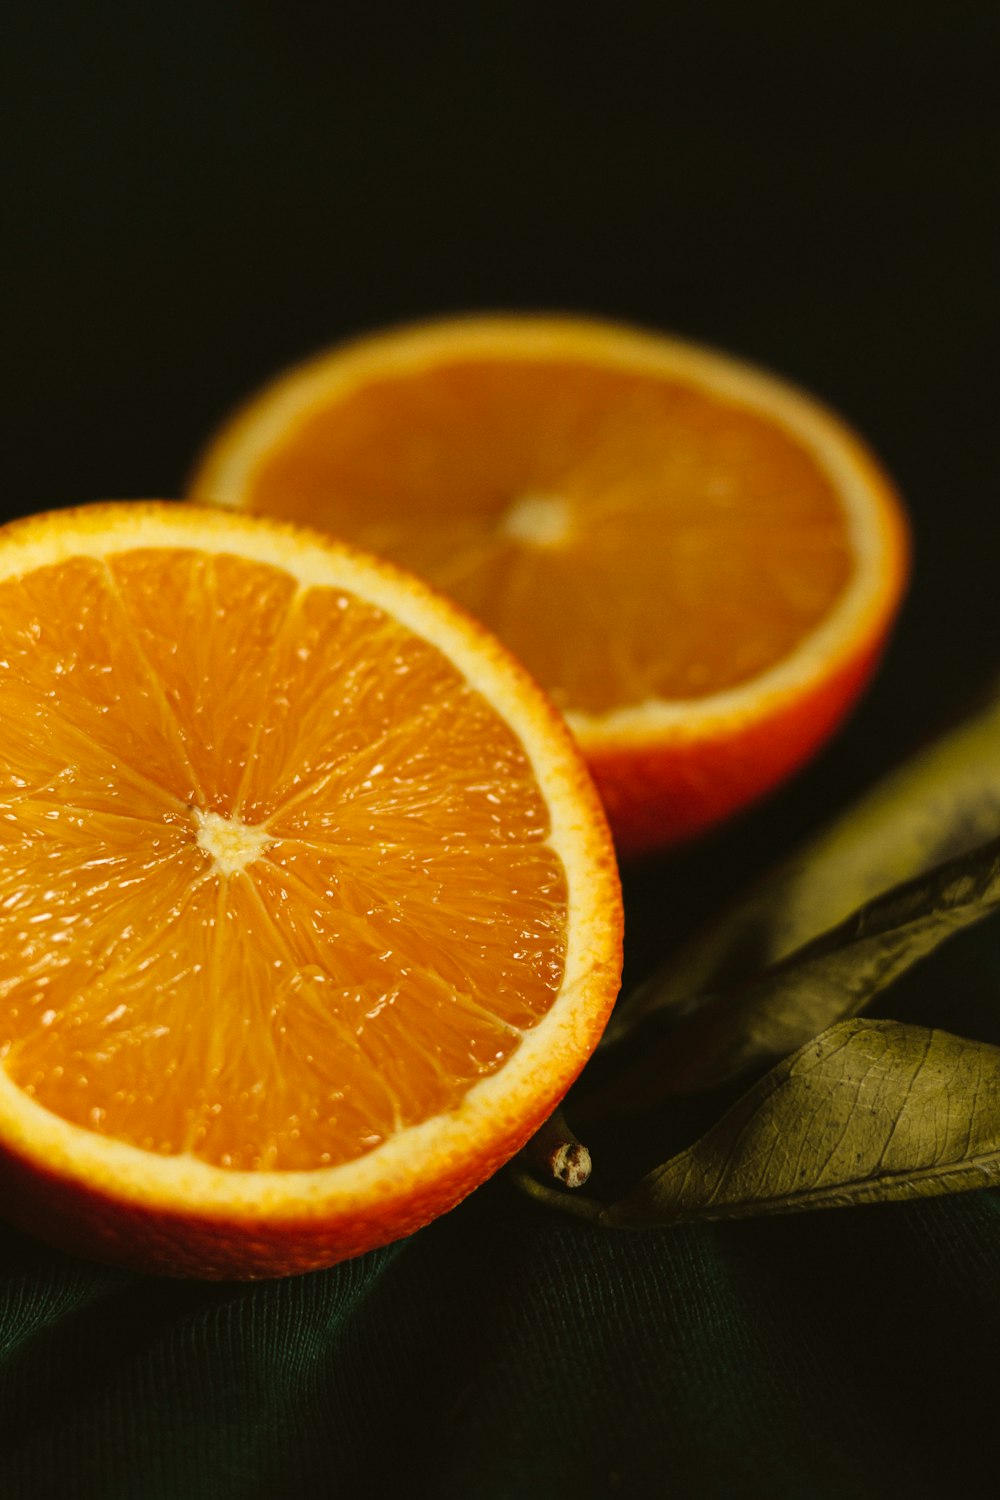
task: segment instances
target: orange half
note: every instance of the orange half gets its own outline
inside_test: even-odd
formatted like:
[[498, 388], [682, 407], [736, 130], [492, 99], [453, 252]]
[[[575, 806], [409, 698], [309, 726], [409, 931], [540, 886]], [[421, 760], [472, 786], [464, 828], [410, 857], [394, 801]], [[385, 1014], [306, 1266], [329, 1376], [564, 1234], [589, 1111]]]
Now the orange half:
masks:
[[598, 1039], [617, 991], [621, 937], [620, 895], [608, 831], [591, 780], [559, 716], [524, 671], [483, 629], [411, 576], [348, 548], [284, 525], [183, 505], [98, 506], [20, 522], [0, 533], [0, 689], [5, 711], [0, 776], [0, 1173], [8, 1216], [58, 1243], [144, 1269], [209, 1276], [278, 1274], [329, 1263], [405, 1234], [457, 1202], [523, 1144], [563, 1095]]
[[908, 573], [907, 528], [891, 483], [857, 436], [817, 402], [768, 374], [704, 348], [610, 324], [571, 318], [480, 317], [389, 331], [325, 353], [269, 385], [212, 439], [190, 487], [193, 498], [311, 523], [405, 564], [442, 587], [499, 635], [540, 681], [569, 721], [602, 791], [620, 852], [632, 853], [694, 834], [774, 786], [825, 741], [874, 669]]

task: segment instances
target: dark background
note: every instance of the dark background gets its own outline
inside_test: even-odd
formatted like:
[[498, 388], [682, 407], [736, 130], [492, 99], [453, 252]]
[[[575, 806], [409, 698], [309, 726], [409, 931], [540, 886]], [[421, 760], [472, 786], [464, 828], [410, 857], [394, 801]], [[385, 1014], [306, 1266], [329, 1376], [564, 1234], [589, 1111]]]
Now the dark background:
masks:
[[[480, 308], [576, 310], [628, 319], [719, 345], [790, 376], [843, 411], [880, 453], [907, 499], [916, 539], [913, 588], [881, 676], [849, 728], [788, 790], [699, 847], [627, 874], [629, 978], [638, 977], [688, 924], [891, 761], [997, 667], [997, 348], [1000, 343], [996, 3], [784, 3], [477, 4], [457, 9], [329, 3], [111, 4], [13, 7], [6, 17], [2, 268], [7, 389], [1, 462], [4, 516], [102, 498], [178, 495], [202, 439], [230, 407], [278, 368], [346, 335], [402, 319]], [[518, 1202], [499, 1181], [407, 1245], [281, 1288], [180, 1288], [92, 1270], [11, 1234], [0, 1242], [17, 1357], [4, 1356], [13, 1494], [204, 1495], [362, 1492], [389, 1480], [390, 1451], [405, 1447], [410, 1477], [448, 1494], [896, 1495], [963, 1490], [968, 1450], [992, 1420], [994, 1386], [978, 1378], [1000, 1320], [983, 1268], [1000, 1247], [997, 1201], [986, 1193], [940, 1203], [613, 1239]], [[995, 935], [935, 970], [936, 980], [996, 993]]]

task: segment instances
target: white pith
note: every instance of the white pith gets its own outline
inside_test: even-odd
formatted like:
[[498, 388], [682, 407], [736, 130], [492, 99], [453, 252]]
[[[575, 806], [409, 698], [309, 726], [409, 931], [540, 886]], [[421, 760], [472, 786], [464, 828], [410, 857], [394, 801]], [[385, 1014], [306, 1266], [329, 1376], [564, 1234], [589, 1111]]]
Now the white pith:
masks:
[[505, 537], [531, 546], [544, 548], [559, 545], [569, 538], [572, 528], [572, 514], [568, 502], [560, 496], [527, 494], [517, 498], [508, 506], [501, 519], [498, 530]]
[[213, 812], [196, 808], [191, 811], [196, 828], [196, 841], [199, 847], [212, 858], [214, 871], [223, 876], [229, 876], [241, 872], [267, 849], [272, 840], [265, 827], [246, 824], [238, 818], [229, 818]]

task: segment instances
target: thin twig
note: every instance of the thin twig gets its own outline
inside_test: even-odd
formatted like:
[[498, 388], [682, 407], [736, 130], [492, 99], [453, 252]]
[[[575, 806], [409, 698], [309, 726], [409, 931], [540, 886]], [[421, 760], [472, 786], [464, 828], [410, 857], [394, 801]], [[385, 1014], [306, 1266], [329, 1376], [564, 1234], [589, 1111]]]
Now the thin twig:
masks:
[[581, 1187], [589, 1180], [592, 1168], [591, 1156], [587, 1147], [579, 1141], [568, 1125], [561, 1109], [556, 1109], [525, 1146], [523, 1153], [525, 1160], [543, 1180], [556, 1182], [567, 1188], [574, 1189]]

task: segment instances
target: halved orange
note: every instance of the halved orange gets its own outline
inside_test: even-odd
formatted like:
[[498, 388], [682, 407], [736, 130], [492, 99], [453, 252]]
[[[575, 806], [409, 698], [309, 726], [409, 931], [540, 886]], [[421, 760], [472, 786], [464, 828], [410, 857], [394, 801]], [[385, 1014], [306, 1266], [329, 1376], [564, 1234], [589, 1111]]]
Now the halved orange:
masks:
[[122, 503], [21, 521], [0, 533], [0, 846], [0, 1181], [3, 1213], [54, 1242], [143, 1269], [207, 1276], [269, 1276], [326, 1264], [406, 1234], [462, 1198], [525, 1142], [568, 1087], [597, 1041], [617, 991], [621, 938], [620, 890], [607, 825], [587, 771], [560, 717], [520, 666], [475, 621], [397, 568], [289, 526], [190, 506]]
[[869, 677], [898, 605], [907, 572], [907, 529], [891, 484], [860, 440], [828, 410], [770, 375], [700, 347], [614, 325], [580, 319], [494, 316], [440, 322], [376, 335], [322, 355], [268, 386], [211, 441], [190, 487], [193, 498], [311, 523], [406, 564], [438, 584], [496, 632], [526, 664], [568, 718], [604, 797], [620, 853], [628, 854], [694, 834], [774, 786], [828, 738]]

